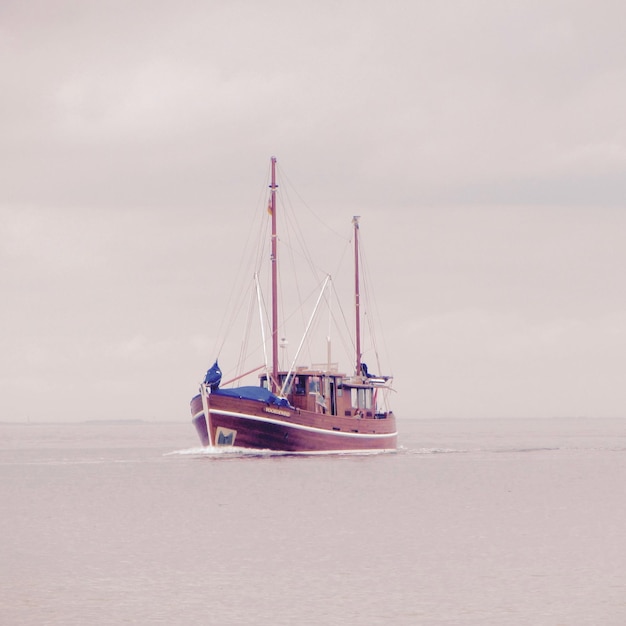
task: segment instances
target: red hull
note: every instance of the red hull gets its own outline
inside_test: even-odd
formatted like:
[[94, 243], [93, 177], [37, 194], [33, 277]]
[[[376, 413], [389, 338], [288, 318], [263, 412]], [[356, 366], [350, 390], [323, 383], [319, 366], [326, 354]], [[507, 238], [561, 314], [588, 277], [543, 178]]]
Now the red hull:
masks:
[[278, 407], [257, 401], [208, 394], [207, 399], [209, 418], [207, 427], [201, 395], [192, 398], [191, 408], [194, 424], [203, 445], [230, 445], [238, 447], [291, 452], [324, 452], [386, 450], [395, 450], [397, 446], [397, 436], [395, 418], [391, 412], [384, 419], [347, 417], [336, 416], [290, 408]]

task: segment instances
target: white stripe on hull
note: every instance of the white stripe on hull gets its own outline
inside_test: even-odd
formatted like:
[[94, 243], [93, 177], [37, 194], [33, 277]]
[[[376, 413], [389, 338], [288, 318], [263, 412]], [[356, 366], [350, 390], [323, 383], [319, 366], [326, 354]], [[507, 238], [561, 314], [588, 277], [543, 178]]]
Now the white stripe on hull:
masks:
[[[235, 417], [267, 423], [312, 432], [342, 437], [378, 439], [383, 438], [389, 438], [397, 436], [397, 431], [390, 433], [357, 433], [331, 430], [291, 423], [289, 422], [247, 414], [223, 410], [209, 409], [209, 412], [226, 416]], [[202, 412], [195, 415], [202, 415]]]

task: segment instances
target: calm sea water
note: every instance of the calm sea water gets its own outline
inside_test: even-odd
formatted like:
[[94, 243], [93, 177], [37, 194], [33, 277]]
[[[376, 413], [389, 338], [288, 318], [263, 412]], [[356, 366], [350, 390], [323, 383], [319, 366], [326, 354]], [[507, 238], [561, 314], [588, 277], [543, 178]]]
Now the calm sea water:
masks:
[[0, 425], [0, 624], [333, 624], [626, 625], [626, 420], [564, 420], [405, 420], [400, 423], [402, 450], [395, 454], [320, 457], [208, 455], [198, 448], [191, 423]]

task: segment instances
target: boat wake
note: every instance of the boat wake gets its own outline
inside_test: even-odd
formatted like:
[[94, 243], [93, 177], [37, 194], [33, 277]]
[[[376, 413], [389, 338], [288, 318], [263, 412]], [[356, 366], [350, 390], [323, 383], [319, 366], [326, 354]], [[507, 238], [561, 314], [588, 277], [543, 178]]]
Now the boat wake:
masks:
[[434, 447], [430, 448], [414, 448], [412, 449], [403, 447], [399, 447], [398, 452], [402, 454], [415, 455], [447, 454], [458, 454], [467, 452], [467, 450], [458, 449], [452, 448], [438, 448]]
[[271, 457], [291, 457], [314, 456], [344, 456], [348, 457], [361, 456], [375, 456], [387, 454], [394, 454], [399, 451], [394, 449], [386, 450], [360, 450], [316, 451], [299, 452], [289, 451], [278, 451], [267, 449], [254, 449], [231, 446], [226, 446], [214, 447], [208, 446], [206, 447], [195, 447], [187, 449], [177, 450], [165, 454], [162, 456], [185, 456], [203, 458], [221, 459]]
[[281, 456], [289, 453], [280, 452], [269, 450], [262, 450], [250, 449], [232, 446], [226, 446], [214, 447], [209, 446], [203, 447], [199, 446], [192, 448], [172, 451], [163, 455], [166, 456], [188, 456], [202, 458], [229, 458]]

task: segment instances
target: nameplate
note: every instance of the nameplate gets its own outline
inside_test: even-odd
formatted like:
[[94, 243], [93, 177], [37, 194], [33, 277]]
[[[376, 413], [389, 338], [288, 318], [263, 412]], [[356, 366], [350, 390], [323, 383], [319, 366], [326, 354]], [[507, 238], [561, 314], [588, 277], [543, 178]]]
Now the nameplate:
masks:
[[265, 407], [264, 410], [267, 413], [278, 415], [285, 417], [290, 417], [290, 412], [288, 411], [270, 407]]

